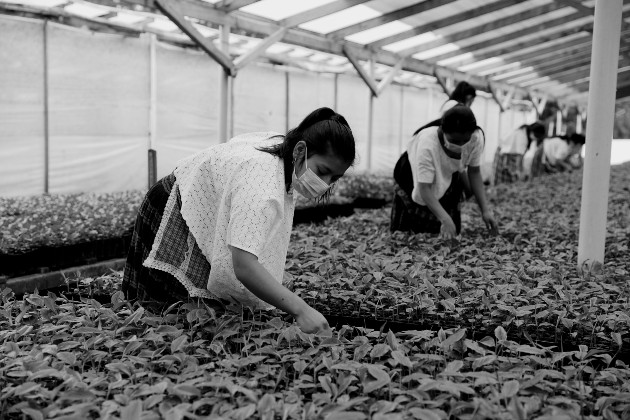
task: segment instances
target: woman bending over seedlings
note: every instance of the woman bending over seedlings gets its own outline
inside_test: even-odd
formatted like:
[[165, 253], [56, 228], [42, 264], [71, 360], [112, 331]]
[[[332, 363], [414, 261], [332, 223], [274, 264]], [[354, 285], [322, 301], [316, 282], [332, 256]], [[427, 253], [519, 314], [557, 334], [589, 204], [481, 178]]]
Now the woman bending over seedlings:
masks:
[[213, 146], [179, 162], [173, 173], [160, 180], [149, 190], [139, 210], [125, 267], [122, 287], [128, 298], [161, 303], [171, 303], [195, 297], [228, 299], [255, 308], [276, 307], [294, 316], [300, 328], [308, 333], [329, 329], [325, 317], [282, 285], [282, 281], [294, 213], [294, 191], [309, 199], [325, 199], [334, 184], [355, 161], [355, 144], [352, 132], [344, 117], [327, 108], [320, 108], [311, 113], [294, 129], [283, 135], [271, 132], [252, 133], [240, 135], [223, 144]]
[[477, 125], [473, 112], [467, 107], [461, 104], [453, 107], [445, 112], [441, 119], [428, 124], [416, 131], [404, 154], [399, 159], [394, 170], [395, 186], [395, 194], [391, 217], [391, 230], [411, 231], [415, 233], [439, 233], [442, 238], [451, 239], [461, 232], [460, 204], [462, 200], [462, 183], [459, 174], [466, 168], [472, 191], [475, 196], [487, 228], [495, 235], [497, 226], [492, 212], [488, 206], [480, 171], [480, 167], [484, 142], [483, 132]]
[[538, 148], [534, 156], [532, 165], [531, 174], [532, 178], [539, 176], [544, 173], [548, 174], [567, 171], [571, 172], [572, 170], [581, 168], [583, 164], [581, 154], [582, 147], [585, 143], [585, 136], [574, 133], [569, 136], [561, 136], [545, 139], [542, 144]]
[[[527, 178], [529, 174], [524, 163], [525, 157], [533, 143], [533, 147], [538, 147], [545, 137], [545, 126], [538, 121], [528, 125], [522, 125], [508, 136], [502, 139], [496, 152], [494, 160], [493, 181], [494, 185], [502, 183], [512, 183], [519, 180]], [[533, 163], [531, 159], [528, 162]]]

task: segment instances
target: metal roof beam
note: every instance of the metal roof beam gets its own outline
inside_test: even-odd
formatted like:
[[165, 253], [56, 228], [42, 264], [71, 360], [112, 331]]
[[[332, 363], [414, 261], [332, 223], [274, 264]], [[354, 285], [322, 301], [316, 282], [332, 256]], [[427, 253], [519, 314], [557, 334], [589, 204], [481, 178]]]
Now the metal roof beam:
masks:
[[[465, 46], [459, 50], [446, 53], [431, 57], [430, 61], [438, 62], [450, 58], [460, 55], [467, 52], [473, 52], [476, 50], [480, 50], [493, 47], [499, 45], [512, 41], [518, 40], [520, 38], [535, 34], [552, 29], [562, 29], [564, 25], [568, 24], [581, 17], [574, 13], [573, 14], [550, 20], [509, 33], [501, 35], [496, 39], [488, 40]], [[558, 39], [556, 33], [554, 39]], [[513, 48], [511, 46], [507, 48]]]
[[[506, 26], [521, 22], [524, 20], [534, 18], [553, 11], [558, 7], [552, 3], [536, 7], [523, 12], [511, 15], [498, 19], [461, 31], [442, 37], [438, 39], [399, 51], [399, 55], [409, 56], [419, 52], [426, 51], [451, 43], [456, 43], [470, 38], [479, 35], [499, 29]], [[496, 44], [498, 40], [494, 39], [491, 41]], [[503, 42], [503, 36], [501, 36], [501, 42]]]
[[166, 16], [172, 21], [202, 49], [224, 68], [227, 73], [233, 77], [236, 73], [236, 69], [230, 57], [225, 53], [216, 47], [211, 40], [206, 39], [186, 18], [180, 6], [180, 0], [155, 0], [155, 4], [162, 12]]
[[[229, 14], [206, 2], [190, 0], [180, 0], [182, 14], [217, 25], [229, 25], [233, 33], [240, 32], [266, 37], [281, 29], [277, 22], [240, 11]], [[285, 35], [282, 42], [335, 55], [344, 55], [344, 49], [350, 52], [357, 59], [366, 61], [373, 58], [379, 63], [389, 66], [394, 66], [400, 61], [402, 57], [390, 51], [382, 50], [375, 52], [370, 50], [364, 46], [353, 42], [335, 40], [310, 31], [306, 31], [299, 28], [290, 28]], [[116, 7], [128, 7], [132, 10], [136, 10], [135, 5], [140, 5], [150, 10], [156, 10], [155, 0], [90, 0], [96, 3]], [[411, 58], [404, 61], [402, 70], [428, 75], [433, 75], [435, 67], [444, 68], [421, 60]], [[457, 79], [467, 80], [478, 89], [488, 91], [487, 79], [451, 69], [447, 69]], [[530, 93], [526, 90], [517, 88], [518, 96], [525, 97]], [[433, 4], [432, 0], [426, 0]]]
[[[467, 46], [463, 47], [459, 50], [458, 54], [463, 54], [467, 52], [472, 52], [475, 56], [475, 60], [479, 61], [485, 59], [509, 54], [515, 51], [521, 50], [543, 44], [543, 43], [555, 40], [581, 32], [586, 31], [592, 31], [593, 27], [593, 23], [589, 23], [575, 27], [546, 35], [541, 37], [497, 48], [492, 48], [498, 43], [494, 40], [489, 41], [473, 46], [474, 49], [489, 48], [489, 50], [475, 54], [473, 49]], [[451, 56], [440, 56], [438, 60], [434, 60], [438, 57], [432, 57], [431, 60], [439, 61]], [[630, 16], [630, 10], [623, 13], [624, 19]], [[501, 37], [501, 44], [506, 37]], [[541, 29], [531, 32], [535, 33]]]
[[469, 20], [473, 19], [478, 17], [522, 2], [522, 0], [500, 0], [489, 4], [483, 5], [475, 9], [470, 10], [451, 16], [441, 19], [433, 21], [427, 24], [421, 25], [400, 33], [392, 35], [371, 43], [366, 46], [369, 48], [378, 48], [428, 32], [440, 29]]
[[294, 27], [307, 22], [320, 18], [369, 1], [370, 0], [338, 0], [334, 1], [289, 17], [280, 21], [279, 24], [286, 27]]
[[425, 0], [404, 8], [396, 10], [368, 20], [337, 30], [326, 35], [330, 38], [337, 39], [341, 38], [386, 24], [393, 21], [403, 19], [410, 16], [416, 15], [429, 10], [457, 1], [458, 0]]

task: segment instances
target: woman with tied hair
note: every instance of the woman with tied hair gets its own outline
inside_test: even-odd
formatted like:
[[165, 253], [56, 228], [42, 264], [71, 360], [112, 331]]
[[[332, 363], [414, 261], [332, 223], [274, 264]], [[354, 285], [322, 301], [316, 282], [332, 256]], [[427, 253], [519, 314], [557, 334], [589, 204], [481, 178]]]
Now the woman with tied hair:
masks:
[[535, 148], [540, 145], [545, 137], [545, 126], [540, 122], [533, 122], [535, 123], [522, 125], [509, 135], [501, 140], [496, 152], [494, 162], [493, 179], [494, 185], [502, 183], [511, 183], [525, 178], [529, 175], [526, 170], [524, 163], [524, 157], [531, 147]]
[[461, 227], [460, 203], [463, 199], [460, 172], [466, 170], [472, 190], [481, 211], [483, 221], [492, 234], [498, 231], [492, 210], [488, 206], [480, 171], [484, 140], [483, 132], [477, 125], [473, 112], [466, 106], [458, 104], [444, 113], [443, 117], [417, 130], [406, 151], [399, 159], [394, 170], [395, 194], [391, 217], [391, 230], [410, 231], [416, 233], [439, 233], [442, 238], [451, 239], [460, 233]]
[[299, 327], [307, 334], [329, 329], [326, 318], [281, 284], [294, 216], [295, 192], [309, 199], [321, 200], [355, 160], [355, 140], [346, 119], [329, 108], [320, 108], [308, 115], [300, 124], [285, 135], [272, 132], [249, 133], [237, 136], [226, 143], [213, 146], [178, 162], [174, 172], [157, 182], [148, 192], [139, 211], [124, 271], [123, 290], [129, 299], [166, 304], [187, 300], [191, 297], [227, 299], [254, 308], [276, 307], [294, 316]]

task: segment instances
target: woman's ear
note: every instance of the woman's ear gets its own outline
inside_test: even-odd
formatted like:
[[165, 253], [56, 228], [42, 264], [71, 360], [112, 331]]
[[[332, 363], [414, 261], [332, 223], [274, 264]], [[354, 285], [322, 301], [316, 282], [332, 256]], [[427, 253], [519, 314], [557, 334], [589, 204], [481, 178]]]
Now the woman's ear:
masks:
[[302, 157], [306, 157], [306, 145], [304, 141], [299, 141], [295, 146], [293, 150], [293, 158], [294, 164], [299, 159]]

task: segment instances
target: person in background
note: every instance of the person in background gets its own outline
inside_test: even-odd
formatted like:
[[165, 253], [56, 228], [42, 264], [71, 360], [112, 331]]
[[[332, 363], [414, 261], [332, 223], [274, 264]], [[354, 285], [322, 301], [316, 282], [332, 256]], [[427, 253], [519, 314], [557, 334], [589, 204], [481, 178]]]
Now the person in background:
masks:
[[331, 187], [355, 161], [355, 141], [351, 130], [345, 118], [328, 108], [320, 108], [308, 115], [300, 124], [285, 135], [269, 132], [242, 134], [225, 143], [210, 147], [178, 163], [174, 172], [158, 182], [149, 190], [139, 210], [124, 271], [122, 289], [129, 299], [165, 304], [187, 300], [191, 297], [228, 300], [255, 308], [276, 307], [294, 316], [303, 332], [314, 333], [329, 329], [325, 317], [284, 286], [282, 282], [293, 219], [296, 193], [310, 199], [320, 199], [330, 193]]
[[430, 123], [416, 131], [405, 152], [399, 159], [394, 170], [395, 194], [391, 217], [391, 231], [411, 231], [415, 233], [439, 233], [442, 238], [451, 239], [460, 233], [461, 229], [460, 203], [462, 199], [462, 185], [459, 173], [466, 167], [472, 190], [476, 198], [486, 227], [494, 234], [498, 232], [497, 224], [486, 199], [480, 168], [484, 142], [483, 132], [477, 125], [473, 112], [466, 106], [459, 104], [446, 111], [440, 121]]
[[493, 167], [493, 184], [496, 185], [502, 183], [511, 183], [524, 178], [528, 175], [525, 170], [524, 165], [524, 157], [527, 151], [532, 147], [537, 147], [545, 137], [545, 126], [540, 122], [535, 122], [528, 125], [522, 125], [509, 135], [501, 140], [496, 152]]
[[447, 110], [458, 104], [462, 104], [470, 108], [476, 97], [476, 89], [471, 85], [464, 81], [460, 81], [457, 85], [451, 94], [448, 101], [445, 102], [440, 109], [440, 113], [443, 114]]
[[534, 157], [532, 165], [532, 178], [540, 175], [544, 173], [554, 173], [568, 171], [581, 168], [583, 163], [581, 152], [582, 148], [585, 143], [585, 137], [580, 134], [574, 133], [568, 136], [559, 136], [546, 139], [543, 142], [538, 148]]
[[[440, 118], [443, 113], [457, 104], [461, 104], [469, 108], [471, 107], [476, 97], [476, 89], [466, 81], [461, 81], [456, 86], [449, 98], [442, 106], [440, 109]], [[460, 174], [460, 178], [466, 199], [470, 198], [473, 194], [471, 187], [470, 181], [465, 170], [465, 168]]]

